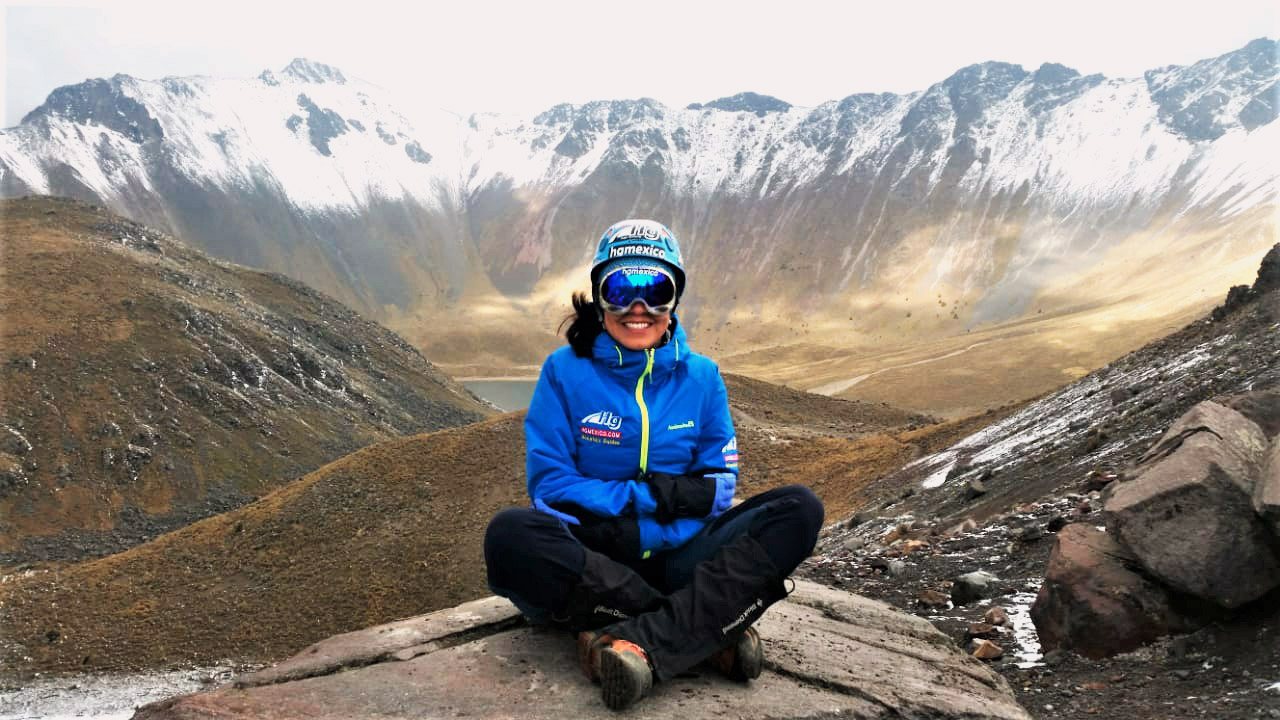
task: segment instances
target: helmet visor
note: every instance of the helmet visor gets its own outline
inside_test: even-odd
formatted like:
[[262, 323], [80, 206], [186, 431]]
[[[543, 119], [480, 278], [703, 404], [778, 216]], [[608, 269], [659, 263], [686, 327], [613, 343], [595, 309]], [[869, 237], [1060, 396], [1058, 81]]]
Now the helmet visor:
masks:
[[614, 314], [625, 314], [632, 304], [638, 301], [642, 302], [649, 313], [661, 315], [670, 313], [676, 300], [676, 284], [672, 275], [664, 270], [651, 266], [629, 267], [624, 266], [611, 271], [601, 278], [598, 295], [602, 309]]

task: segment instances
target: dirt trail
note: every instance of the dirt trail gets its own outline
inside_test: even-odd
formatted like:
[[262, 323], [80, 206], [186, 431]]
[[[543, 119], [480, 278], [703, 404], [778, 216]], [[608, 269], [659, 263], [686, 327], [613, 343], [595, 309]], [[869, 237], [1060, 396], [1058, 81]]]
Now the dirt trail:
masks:
[[808, 391], [815, 394], [830, 396], [836, 395], [871, 377], [895, 370], [913, 367], [946, 359], [960, 355], [992, 341], [980, 341], [963, 348], [941, 355], [901, 364], [888, 366], [869, 373], [863, 374], [850, 379], [831, 382], [813, 388]]

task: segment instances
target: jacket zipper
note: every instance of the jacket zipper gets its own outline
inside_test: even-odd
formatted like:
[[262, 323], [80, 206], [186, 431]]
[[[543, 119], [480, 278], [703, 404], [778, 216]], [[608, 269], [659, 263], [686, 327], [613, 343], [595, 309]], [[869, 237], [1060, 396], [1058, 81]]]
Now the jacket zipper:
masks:
[[[654, 349], [647, 349], [647, 361], [645, 369], [638, 379], [635, 394], [636, 400], [641, 412], [641, 441], [639, 466], [641, 475], [646, 472], [648, 455], [650, 428], [648, 409], [643, 397], [644, 380], [651, 376], [654, 360]], [[645, 549], [642, 553], [641, 559], [647, 560], [651, 555], [651, 551]]]
[[638, 379], [635, 394], [636, 400], [641, 412], [641, 440], [639, 465], [641, 474], [647, 472], [647, 464], [649, 444], [650, 428], [648, 409], [643, 397], [644, 380], [651, 376], [654, 360], [654, 350], [649, 348], [646, 352], [647, 356], [647, 363], [645, 369]]

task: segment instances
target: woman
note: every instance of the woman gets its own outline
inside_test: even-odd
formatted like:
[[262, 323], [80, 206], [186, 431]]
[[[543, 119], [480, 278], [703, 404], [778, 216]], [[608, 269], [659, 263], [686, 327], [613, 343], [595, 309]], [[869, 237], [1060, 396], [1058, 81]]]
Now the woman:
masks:
[[783, 581], [812, 550], [824, 516], [821, 504], [806, 487], [779, 488], [734, 505], [739, 456], [724, 384], [713, 361], [691, 351], [674, 312], [686, 282], [678, 241], [664, 225], [650, 220], [627, 220], [611, 226], [599, 241], [591, 272], [592, 298], [577, 292], [567, 345], [552, 353], [543, 366], [525, 421], [527, 485], [533, 508], [504, 510], [491, 521], [484, 541], [489, 583], [494, 592], [510, 599], [533, 623], [560, 623], [578, 632], [579, 655], [588, 677], [601, 683], [605, 705], [620, 710], [646, 695], [654, 680], [667, 680], [710, 657], [731, 678], [745, 681], [759, 676], [762, 660], [760, 638], [750, 626], [771, 604], [786, 596]]

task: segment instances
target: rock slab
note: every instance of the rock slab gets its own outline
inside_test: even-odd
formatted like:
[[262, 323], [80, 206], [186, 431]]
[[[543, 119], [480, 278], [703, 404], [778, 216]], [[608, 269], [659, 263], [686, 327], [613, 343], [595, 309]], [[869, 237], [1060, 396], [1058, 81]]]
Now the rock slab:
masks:
[[1107, 528], [1136, 556], [1146, 570], [1172, 588], [1230, 609], [1257, 599], [1280, 584], [1280, 559], [1272, 549], [1273, 537], [1254, 508], [1254, 496], [1268, 442], [1259, 426], [1235, 410], [1208, 400], [1197, 405], [1177, 420], [1148, 454], [1137, 480], [1119, 485], [1106, 502]]
[[1280, 437], [1272, 442], [1266, 465], [1255, 493], [1255, 509], [1268, 525], [1276, 538], [1280, 539]]
[[1045, 580], [1030, 611], [1044, 650], [1069, 649], [1087, 657], [1099, 658], [1133, 650], [1161, 636], [1193, 629], [1191, 622], [1174, 609], [1170, 596], [1162, 586], [1138, 572], [1138, 559], [1105, 533], [1089, 525], [1072, 524], [1060, 531], [1048, 562]]
[[[314, 645], [276, 667], [241, 677], [228, 686], [145, 705], [134, 716], [135, 720], [279, 720], [289, 718], [459, 717], [480, 718], [617, 718], [601, 703], [598, 690], [578, 670], [573, 636], [561, 630], [526, 626], [506, 600], [488, 598], [451, 609], [335, 637]], [[751, 684], [736, 684], [708, 670], [662, 684], [626, 714], [634, 718], [702, 717], [769, 718], [843, 717], [850, 718], [925, 717], [937, 719], [1031, 720], [1000, 676], [960, 651], [928, 622], [876, 601], [800, 580], [789, 600], [776, 604], [756, 625], [765, 643], [766, 671]]]

